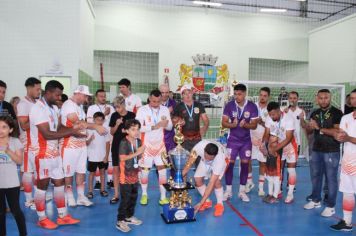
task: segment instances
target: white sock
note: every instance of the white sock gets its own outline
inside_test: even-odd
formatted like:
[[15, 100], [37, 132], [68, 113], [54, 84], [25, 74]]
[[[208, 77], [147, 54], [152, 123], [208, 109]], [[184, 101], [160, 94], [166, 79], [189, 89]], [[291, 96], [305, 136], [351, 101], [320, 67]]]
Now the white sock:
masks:
[[352, 225], [352, 214], [353, 210], [355, 207], [355, 199], [354, 194], [347, 193], [343, 193], [343, 218], [345, 221], [347, 225]]
[[[145, 170], [142, 170], [141, 173], [141, 184], [142, 191], [142, 195], [147, 195], [148, 179], [149, 171]], [[142, 182], [146, 182], [144, 183], [142, 183]]]
[[141, 184], [142, 191], [142, 195], [147, 195], [147, 190], [148, 184]]
[[273, 181], [273, 177], [269, 176], [266, 176], [266, 178], [268, 182], [268, 195], [271, 196], [273, 195], [273, 188], [274, 184]]
[[217, 204], [223, 204], [223, 188], [221, 187], [222, 188], [215, 189], [215, 193], [217, 202]]
[[203, 197], [204, 194], [206, 189], [206, 185], [204, 183], [202, 186], [198, 187], [196, 187], [198, 192], [199, 192], [199, 194]]
[[249, 174], [248, 172], [247, 184], [253, 184], [252, 172], [250, 172]]
[[273, 179], [273, 183], [274, 187], [273, 192], [273, 197], [278, 198], [278, 195], [280, 191], [280, 177], [278, 176], [274, 176]]
[[232, 193], [232, 185], [226, 185], [226, 191]]
[[166, 190], [163, 186], [163, 184], [167, 183], [167, 169], [163, 169], [158, 171], [159, 177], [160, 190], [161, 196], [161, 200], [167, 199], [166, 198]]
[[259, 175], [259, 190], [262, 190], [263, 192], [263, 188], [265, 180], [265, 175]]
[[296, 181], [296, 169], [294, 168], [287, 168], [288, 174], [289, 174], [288, 185], [289, 183], [288, 195], [293, 196], [293, 193]]
[[240, 193], [245, 193], [245, 185], [240, 185], [239, 192]]
[[288, 193], [286, 193], [290, 196], [293, 196], [293, 193], [295, 185], [289, 185]]
[[65, 187], [65, 192], [67, 199], [72, 198], [70, 199], [74, 199], [74, 197], [72, 187], [73, 186], [69, 185]]
[[166, 190], [163, 185], [159, 185], [160, 189], [160, 196], [161, 194], [160, 199], [162, 200], [166, 199]]

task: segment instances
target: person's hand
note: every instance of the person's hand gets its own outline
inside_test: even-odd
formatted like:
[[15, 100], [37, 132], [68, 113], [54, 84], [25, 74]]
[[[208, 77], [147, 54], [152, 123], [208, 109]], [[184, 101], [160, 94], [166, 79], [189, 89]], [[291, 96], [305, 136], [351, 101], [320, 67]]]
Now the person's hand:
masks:
[[162, 128], [160, 127], [165, 128], [168, 126], [168, 120], [162, 120], [158, 122], [156, 126], [158, 128]]
[[266, 156], [268, 155], [268, 152], [265, 144], [263, 142], [259, 147], [259, 149], [265, 157]]
[[347, 141], [349, 136], [348, 135], [344, 130], [340, 130], [334, 134], [335, 141], [336, 139], [339, 142], [345, 142]]
[[183, 127], [185, 124], [185, 120], [181, 118], [181, 120], [180, 118], [178, 122], [179, 126]]
[[93, 134], [92, 134], [89, 139], [89, 141], [93, 141], [95, 139], [95, 135]]
[[242, 121], [241, 119], [240, 126], [241, 128], [245, 128], [244, 127], [247, 123], [244, 118]]
[[108, 163], [108, 156], [105, 156], [104, 161], [103, 159], [103, 163], [106, 163], [104, 164]]
[[238, 126], [238, 119], [235, 117], [232, 123], [234, 129], [235, 128]]
[[106, 116], [110, 114], [110, 107], [106, 107], [105, 110], [104, 115]]
[[203, 204], [199, 202], [199, 203], [194, 206], [194, 215], [196, 215], [201, 207], [202, 205]]
[[318, 124], [317, 123], [314, 119], [311, 119], [308, 125], [309, 125], [309, 127], [315, 130], [319, 130], [320, 129]]
[[107, 134], [107, 131], [105, 127], [97, 125], [95, 129], [100, 135], [104, 135]]
[[145, 148], [145, 145], [143, 145], [137, 149], [136, 153], [139, 155], [143, 154], [145, 150], [146, 146]]
[[300, 120], [305, 120], [305, 111], [303, 110], [299, 116]]
[[116, 126], [118, 126], [122, 124], [123, 123], [123, 119], [121, 116], [121, 118], [116, 120]]

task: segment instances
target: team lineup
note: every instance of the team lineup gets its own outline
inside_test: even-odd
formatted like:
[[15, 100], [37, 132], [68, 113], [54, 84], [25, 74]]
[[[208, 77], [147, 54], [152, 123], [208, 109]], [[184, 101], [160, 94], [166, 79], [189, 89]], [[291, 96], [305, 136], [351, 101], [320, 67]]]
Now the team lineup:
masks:
[[[186, 151], [198, 155], [191, 171], [190, 166], [182, 171], [184, 180], [193, 171], [194, 185], [201, 198], [193, 204], [195, 215], [214, 206], [213, 215], [220, 218], [224, 213], [224, 202], [236, 197], [245, 203], [250, 202], [251, 191], [255, 186], [252, 176], [252, 159], [257, 160], [259, 165], [258, 194], [264, 203], [273, 204], [282, 201], [286, 204], [293, 204], [295, 199], [294, 193], [297, 189], [297, 164], [304, 132], [308, 137], [311, 154], [309, 165], [312, 190], [303, 209], [310, 210], [322, 207], [322, 191], [324, 195], [325, 207], [320, 216], [329, 217], [334, 216], [338, 190], [343, 193], [343, 218], [330, 228], [337, 231], [352, 231], [352, 213], [355, 207], [356, 177], [356, 89], [349, 94], [353, 109], [348, 115], [331, 105], [331, 91], [321, 88], [315, 95], [315, 101], [318, 107], [307, 114], [298, 104], [299, 93], [291, 90], [287, 96], [289, 107], [282, 107], [279, 101], [272, 101], [270, 88], [261, 86], [257, 103], [249, 101], [247, 95], [248, 89], [243, 83], [233, 86], [233, 96], [224, 106], [220, 125], [228, 130], [227, 144], [204, 138], [209, 128], [209, 119], [204, 105], [193, 99], [194, 89], [187, 84], [180, 88], [181, 102], [176, 102], [170, 95], [170, 87], [164, 83], [149, 93], [147, 104], [143, 105], [140, 97], [132, 93], [130, 79], [123, 78], [118, 83], [120, 93], [109, 105], [106, 100], [106, 90], [100, 89], [91, 94], [87, 85], [79, 85], [68, 99], [63, 93], [64, 86], [56, 80], [47, 81], [41, 96], [41, 81], [32, 77], [25, 81], [27, 95], [17, 104], [16, 113], [6, 108], [8, 114], [0, 116], [0, 202], [1, 206], [0, 235], [6, 235], [6, 201], [15, 218], [20, 235], [27, 235], [26, 220], [20, 208], [21, 204], [37, 212], [39, 228], [55, 229], [63, 225], [80, 224], [80, 219], [72, 218], [66, 207], [93, 206], [94, 189], [98, 189], [101, 197], [109, 197], [105, 182], [109, 181], [115, 192], [108, 202], [118, 205], [116, 228], [123, 232], [132, 231], [132, 225], [142, 225], [144, 220], [134, 217], [137, 200], [142, 206], [150, 205], [156, 199], [150, 198], [149, 181], [158, 181], [160, 196], [157, 202], [162, 206], [171, 204], [165, 185], [175, 176], [175, 170], [168, 165], [162, 157], [177, 149], [175, 126], [179, 127], [184, 139], [182, 146]], [[55, 222], [46, 215], [46, 201], [53, 198], [58, 214]], [[3, 110], [6, 84], [0, 80], [1, 114]], [[95, 104], [89, 106], [86, 113], [83, 108], [89, 96], [95, 97]], [[25, 203], [19, 203], [20, 184], [24, 189]], [[239, 184], [233, 182], [234, 174], [239, 176]], [[21, 165], [21, 178], [18, 177], [17, 165]], [[210, 196], [214, 192], [216, 200], [214, 205]], [[14, 135], [17, 126], [19, 130], [19, 138]], [[233, 190], [238, 187], [238, 194], [234, 197]], [[287, 183], [287, 190], [283, 191], [283, 182]], [[158, 178], [149, 178], [150, 173]], [[337, 177], [340, 163], [340, 177]], [[264, 191], [265, 181], [268, 191]]]

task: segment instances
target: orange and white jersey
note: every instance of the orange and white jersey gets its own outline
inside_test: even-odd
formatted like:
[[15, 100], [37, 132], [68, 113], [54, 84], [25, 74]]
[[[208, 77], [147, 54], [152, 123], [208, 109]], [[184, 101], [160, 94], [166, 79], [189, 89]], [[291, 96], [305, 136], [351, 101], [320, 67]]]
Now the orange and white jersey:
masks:
[[[261, 146], [263, 137], [265, 131], [265, 127], [260, 124], [258, 124], [256, 129], [255, 130], [251, 130], [251, 139], [253, 146], [257, 146], [257, 147]], [[261, 118], [263, 122], [266, 122], [266, 120], [268, 116], [267, 106], [266, 106], [262, 108], [259, 103], [256, 103], [256, 105], [258, 109], [258, 114], [259, 118]]]
[[295, 122], [293, 117], [287, 113], [286, 115], [282, 113], [281, 117], [279, 121], [273, 121], [268, 115], [268, 117], [265, 124], [266, 128], [270, 128], [270, 134], [278, 137], [278, 142], [281, 142], [286, 139], [287, 130], [288, 131], [293, 131], [293, 137], [291, 142], [283, 148], [283, 156], [297, 156], [298, 154], [298, 146], [296, 140], [294, 136], [295, 126]]
[[[344, 152], [341, 164], [341, 171], [347, 175], [356, 176], [356, 144], [354, 144], [350, 142], [345, 142], [344, 145]], [[355, 138], [356, 136], [356, 119], [353, 117], [353, 113], [349, 113], [351, 114], [344, 115], [341, 120], [340, 125], [340, 129], [344, 130], [348, 135], [349, 136]]]
[[[25, 97], [21, 99], [17, 106], [17, 117], [19, 118], [21, 117], [29, 119], [29, 115], [32, 107], [36, 102], [31, 101], [29, 98]], [[24, 150], [27, 151], [29, 147], [31, 142], [30, 137], [30, 128], [26, 130], [23, 130], [19, 123], [20, 136], [20, 138], [19, 136], [21, 142], [24, 147]]]
[[139, 108], [142, 107], [142, 102], [140, 97], [134, 94], [130, 94], [130, 96], [126, 97], [125, 100], [125, 104], [126, 110], [132, 112], [136, 114]]
[[37, 156], [41, 159], [46, 158], [54, 158], [59, 157], [58, 140], [46, 140], [39, 131], [37, 125], [48, 123], [51, 131], [56, 132], [58, 127], [59, 121], [59, 112], [58, 107], [54, 105], [51, 107], [48, 106], [44, 99], [40, 99], [33, 105], [29, 114], [30, 124], [30, 133], [31, 141], [30, 150]]
[[162, 151], [165, 151], [164, 134], [164, 128], [160, 128], [152, 131], [151, 127], [155, 125], [162, 120], [168, 120], [168, 124], [166, 130], [172, 130], [172, 123], [169, 110], [167, 107], [160, 105], [160, 107], [155, 109], [151, 108], [148, 104], [138, 109], [137, 113], [136, 118], [141, 124], [141, 138], [142, 142], [146, 147], [145, 151], [144, 156], [151, 156], [153, 157], [161, 155]]
[[[68, 116], [74, 114], [77, 116], [77, 120], [80, 121], [85, 121], [86, 116], [84, 111], [82, 107], [75, 103], [72, 99], [68, 99], [63, 105], [61, 109], [61, 123], [63, 126], [71, 128], [74, 124], [68, 119]], [[72, 148], [74, 149], [84, 147], [86, 146], [86, 139], [84, 138], [79, 138], [72, 136], [61, 139], [60, 143], [63, 149], [64, 148]]]
[[297, 144], [300, 145], [301, 143], [301, 124], [300, 119], [301, 115], [305, 112], [299, 107], [296, 107], [296, 109], [297, 110], [293, 111], [290, 109], [288, 110], [288, 114], [292, 116], [294, 118], [295, 126], [295, 130], [294, 134], [296, 139]]

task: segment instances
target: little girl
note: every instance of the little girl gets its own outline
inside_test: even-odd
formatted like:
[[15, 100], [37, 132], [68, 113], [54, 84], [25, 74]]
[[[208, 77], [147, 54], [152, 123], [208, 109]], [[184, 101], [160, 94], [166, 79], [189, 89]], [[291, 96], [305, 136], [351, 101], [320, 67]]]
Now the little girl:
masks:
[[17, 169], [17, 165], [21, 165], [22, 161], [23, 146], [17, 138], [10, 137], [10, 135], [14, 130], [15, 124], [13, 119], [9, 116], [1, 116], [0, 119], [0, 235], [6, 235], [6, 207], [5, 198], [16, 221], [20, 236], [24, 236], [27, 235], [27, 231], [26, 227], [24, 214], [20, 208], [19, 200], [20, 190], [20, 184]]

